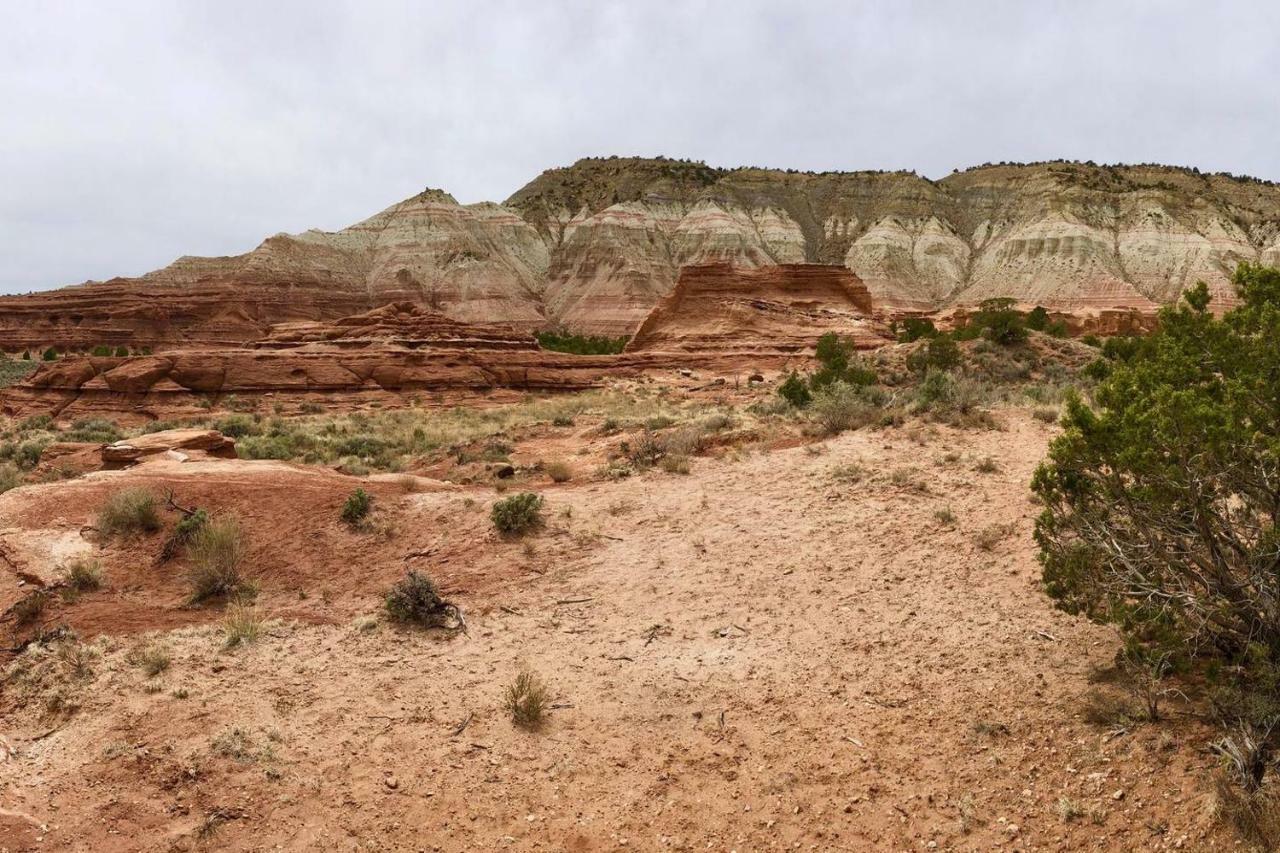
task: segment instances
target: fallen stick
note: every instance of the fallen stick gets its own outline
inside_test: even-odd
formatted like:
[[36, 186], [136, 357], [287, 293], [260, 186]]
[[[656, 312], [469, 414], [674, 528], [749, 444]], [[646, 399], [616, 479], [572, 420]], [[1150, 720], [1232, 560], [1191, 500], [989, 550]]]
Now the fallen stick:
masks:
[[455, 737], [461, 734], [467, 727], [471, 721], [474, 715], [474, 712], [468, 712], [467, 716], [450, 732], [450, 737]]
[[585, 598], [567, 599], [558, 600], [554, 603], [558, 605], [563, 605], [583, 603], [589, 602], [595, 600], [591, 597], [583, 597]]

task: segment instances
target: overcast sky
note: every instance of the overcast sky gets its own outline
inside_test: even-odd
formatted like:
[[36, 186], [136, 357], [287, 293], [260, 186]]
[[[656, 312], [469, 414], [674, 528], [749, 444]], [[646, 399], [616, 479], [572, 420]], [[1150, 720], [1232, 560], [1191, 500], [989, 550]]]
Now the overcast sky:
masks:
[[984, 161], [1068, 158], [1188, 165], [1280, 179], [1280, 5], [1273, 2], [982, 2], [817, 2], [660, 0], [499, 2], [261, 2], [0, 0], [0, 292], [18, 292], [148, 271], [183, 255], [245, 252], [275, 232], [342, 228], [428, 186], [445, 188], [461, 201], [502, 200], [541, 171], [589, 155], [658, 155], [702, 159], [716, 166], [755, 165], [825, 170], [912, 168], [933, 178]]

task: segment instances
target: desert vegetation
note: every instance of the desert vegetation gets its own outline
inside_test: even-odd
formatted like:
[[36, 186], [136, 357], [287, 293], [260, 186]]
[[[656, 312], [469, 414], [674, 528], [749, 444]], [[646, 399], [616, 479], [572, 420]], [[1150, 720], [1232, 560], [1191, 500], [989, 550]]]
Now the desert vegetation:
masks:
[[1140, 675], [1147, 718], [1159, 718], [1159, 698], [1171, 692], [1163, 684], [1175, 677], [1222, 732], [1213, 747], [1239, 791], [1226, 799], [1253, 840], [1271, 847], [1280, 841], [1256, 816], [1277, 808], [1269, 778], [1280, 729], [1280, 515], [1280, 427], [1276, 377], [1280, 375], [1280, 270], [1243, 265], [1235, 276], [1243, 304], [1219, 319], [1208, 311], [1208, 292], [1202, 285], [1187, 292], [1183, 304], [1162, 310], [1157, 333], [1107, 346], [1094, 372], [1102, 379], [1090, 401], [1069, 397], [1063, 419], [1065, 433], [1051, 444], [1047, 460], [1036, 473], [1032, 488], [1046, 506], [1036, 525], [1046, 590], [1060, 608], [1115, 627], [1122, 640], [1121, 663]]

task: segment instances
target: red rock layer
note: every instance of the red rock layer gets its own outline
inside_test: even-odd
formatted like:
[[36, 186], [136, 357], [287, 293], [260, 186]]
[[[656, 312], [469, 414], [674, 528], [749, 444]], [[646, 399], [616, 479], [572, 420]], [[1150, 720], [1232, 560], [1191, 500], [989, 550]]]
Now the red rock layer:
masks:
[[820, 336], [830, 331], [853, 338], [859, 346], [874, 347], [890, 340], [884, 326], [872, 317], [871, 296], [858, 277], [845, 267], [813, 264], [787, 264], [747, 269], [723, 263], [685, 267], [671, 293], [662, 299], [645, 320], [628, 345], [627, 352], [733, 352], [758, 358], [811, 352]]
[[285, 321], [332, 320], [370, 308], [367, 294], [325, 291], [315, 287], [218, 283], [193, 284], [180, 287], [144, 284], [136, 280], [119, 280], [21, 296], [0, 297], [0, 348], [11, 353], [55, 347], [61, 351], [86, 351], [100, 345], [138, 347], [147, 345], [158, 350], [186, 346], [234, 346], [261, 338], [272, 325]]

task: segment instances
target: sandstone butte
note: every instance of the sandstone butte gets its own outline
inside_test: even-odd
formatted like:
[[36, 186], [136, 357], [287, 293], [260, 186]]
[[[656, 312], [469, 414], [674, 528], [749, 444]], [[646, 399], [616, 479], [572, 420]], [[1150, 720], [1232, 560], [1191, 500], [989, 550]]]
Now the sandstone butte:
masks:
[[985, 298], [1007, 296], [1077, 318], [1072, 327], [1124, 322], [1133, 312], [1148, 315], [1199, 279], [1208, 283], [1219, 308], [1234, 301], [1229, 275], [1241, 260], [1280, 263], [1280, 188], [1267, 182], [1162, 166], [1101, 166], [1067, 162], [977, 167], [934, 181], [909, 172], [808, 173], [754, 168], [718, 169], [699, 163], [663, 159], [593, 158], [544, 173], [502, 203], [459, 204], [444, 191], [426, 190], [342, 231], [274, 235], [245, 255], [217, 258], [186, 257], [143, 277], [95, 282], [29, 295], [0, 298], [0, 349], [12, 352], [51, 346], [81, 351], [95, 346], [234, 347], [262, 339], [277, 323], [330, 322], [394, 302], [411, 301], [462, 322], [503, 323], [526, 329], [560, 327], [589, 334], [630, 335], [674, 286], [683, 266], [728, 263], [744, 270], [800, 263], [844, 266], [864, 283], [877, 313], [964, 312]]

